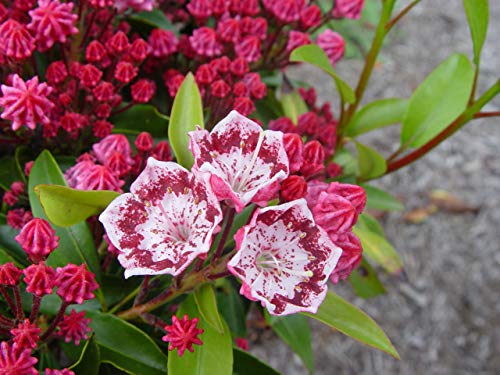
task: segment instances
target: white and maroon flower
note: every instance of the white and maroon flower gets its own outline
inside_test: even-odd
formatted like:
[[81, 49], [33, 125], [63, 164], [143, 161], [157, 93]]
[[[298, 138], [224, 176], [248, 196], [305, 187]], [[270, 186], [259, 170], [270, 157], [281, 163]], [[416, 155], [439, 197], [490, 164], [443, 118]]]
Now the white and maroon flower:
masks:
[[228, 263], [228, 270], [243, 281], [240, 293], [253, 300], [258, 300], [274, 315], [285, 315], [303, 311], [316, 313], [327, 292], [327, 279], [334, 269], [342, 252], [329, 238], [325, 231], [316, 225], [304, 199], [301, 199], [277, 206], [271, 206], [257, 211], [252, 218], [250, 223], [239, 230], [235, 236], [238, 252]]
[[101, 215], [99, 219], [103, 223], [110, 241], [119, 251], [118, 259], [125, 269], [125, 276], [140, 275], [165, 274], [179, 275], [198, 256], [207, 253], [210, 248], [212, 237], [222, 219], [222, 214], [216, 198], [207, 183], [198, 179], [192, 174], [177, 164], [170, 162], [162, 162], [149, 158], [145, 169], [131, 186], [130, 193], [124, 194], [115, 199]]
[[265, 191], [273, 188], [276, 182], [283, 181], [289, 174], [288, 158], [283, 143], [283, 133], [269, 130], [264, 131], [258, 124], [241, 115], [236, 111], [232, 111], [229, 115], [218, 123], [210, 133], [205, 130], [198, 130], [189, 133], [190, 139], [190, 148], [196, 160], [192, 170], [196, 174], [208, 174], [211, 185], [219, 200], [230, 200], [239, 213], [248, 203], [253, 202], [257, 194], [262, 195]]

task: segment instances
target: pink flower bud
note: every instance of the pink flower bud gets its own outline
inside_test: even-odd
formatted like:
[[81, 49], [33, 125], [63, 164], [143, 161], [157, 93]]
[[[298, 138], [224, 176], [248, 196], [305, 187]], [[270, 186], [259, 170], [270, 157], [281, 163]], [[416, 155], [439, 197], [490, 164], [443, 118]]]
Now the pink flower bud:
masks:
[[98, 84], [101, 79], [103, 72], [95, 66], [91, 64], [87, 64], [82, 66], [79, 75], [81, 85], [89, 89], [94, 87]]
[[320, 226], [328, 233], [343, 233], [349, 231], [355, 223], [357, 219], [357, 213], [355, 207], [346, 199], [336, 194], [325, 192], [321, 192], [316, 203], [311, 210], [313, 214], [315, 222]]
[[5, 374], [10, 374], [15, 375], [19, 374], [28, 375], [37, 375], [40, 373], [33, 366], [38, 362], [37, 358], [31, 356], [32, 349], [21, 347], [15, 343], [10, 344], [6, 341], [2, 341], [0, 345], [0, 369], [5, 370]]
[[85, 55], [87, 61], [91, 63], [96, 63], [101, 62], [106, 56], [107, 58], [107, 53], [105, 47], [99, 41], [95, 40], [94, 40], [90, 42], [86, 48]]
[[231, 60], [226, 56], [222, 56], [222, 57], [214, 59], [210, 62], [211, 67], [217, 72], [220, 73], [224, 73], [228, 72], [231, 66]]
[[267, 31], [268, 25], [266, 19], [262, 17], [253, 18], [251, 17], [244, 17], [241, 22], [241, 29], [244, 34], [251, 35], [255, 36], [264, 41], [267, 37]]
[[250, 69], [249, 70], [248, 62], [243, 57], [239, 57], [237, 58], [231, 62], [230, 67], [231, 73], [235, 75], [236, 76], [241, 77], [248, 73]]
[[120, 61], [117, 65], [115, 69], [114, 76], [117, 80], [124, 83], [128, 83], [132, 81], [136, 76], [138, 72], [138, 68], [133, 65], [129, 62], [124, 61]]
[[46, 73], [46, 79], [51, 85], [55, 86], [64, 82], [68, 76], [68, 71], [64, 62], [62, 61], [55, 61], [48, 66]]
[[255, 106], [253, 102], [250, 98], [246, 97], [238, 97], [234, 100], [233, 105], [233, 109], [240, 113], [241, 115], [246, 116], [250, 115], [255, 109]]
[[37, 347], [37, 343], [41, 330], [35, 323], [30, 323], [30, 319], [25, 319], [24, 321], [19, 323], [17, 327], [10, 330], [10, 332], [13, 336], [14, 343], [18, 345], [18, 347], [26, 349], [34, 349]]
[[91, 328], [89, 326], [90, 321], [91, 323], [91, 318], [85, 318], [85, 311], [78, 313], [73, 309], [72, 309], [69, 315], [65, 315], [62, 321], [58, 325], [59, 329], [56, 334], [58, 336], [64, 337], [64, 341], [68, 343], [72, 341], [75, 345], [79, 345], [81, 340], [86, 340], [89, 336], [89, 332], [91, 332]]
[[332, 182], [328, 187], [327, 192], [329, 193], [336, 194], [348, 200], [355, 208], [359, 215], [364, 209], [366, 204], [367, 199], [365, 190], [361, 187], [357, 185], [348, 184], [344, 183]]
[[107, 121], [103, 120], [99, 120], [94, 122], [92, 126], [92, 130], [94, 135], [99, 138], [103, 138], [111, 134], [112, 128], [113, 130], [113, 125]]
[[361, 16], [361, 12], [364, 4], [364, 0], [336, 0], [334, 10], [333, 8], [332, 15], [336, 18], [342, 18], [357, 19]]
[[15, 239], [21, 246], [28, 255], [28, 256], [33, 263], [37, 263], [45, 259], [53, 250], [57, 248], [59, 237], [55, 235], [55, 231], [46, 220], [39, 218], [34, 218], [26, 224], [15, 238]]
[[294, 173], [299, 171], [302, 165], [303, 161], [303, 144], [302, 139], [299, 134], [289, 133], [285, 133], [283, 136], [283, 141], [284, 145], [289, 161], [289, 167], [290, 173]]
[[140, 38], [136, 39], [136, 41], [135, 39], [130, 48], [129, 53], [132, 58], [133, 59], [137, 62], [141, 62], [144, 61], [149, 54], [151, 50], [151, 48], [148, 43], [144, 40]]
[[130, 48], [130, 44], [128, 39], [125, 33], [121, 31], [117, 31], [107, 42], [107, 47], [109, 52], [114, 55], [119, 55], [125, 52]]
[[103, 81], [92, 90], [92, 92], [95, 98], [99, 101], [105, 102], [110, 100], [114, 93], [114, 87], [111, 83]]
[[222, 46], [218, 39], [218, 35], [214, 29], [207, 27], [202, 27], [193, 31], [192, 37], [188, 37], [192, 47], [196, 53], [202, 56], [211, 57], [216, 56], [221, 54], [222, 50]]
[[298, 31], [292, 30], [291, 32], [290, 30], [288, 42], [286, 48], [287, 51], [290, 52], [299, 47], [304, 45], [311, 44], [311, 40], [308, 34]]
[[223, 80], [221, 79], [212, 83], [210, 87], [210, 92], [213, 96], [218, 98], [222, 98], [226, 97], [231, 90], [230, 86]]
[[303, 152], [303, 162], [301, 168], [301, 172], [306, 178], [311, 177], [323, 171], [324, 169], [324, 164], [325, 154], [322, 146], [319, 142], [314, 140], [309, 142], [304, 145]]
[[321, 22], [321, 12], [320, 8], [316, 5], [310, 5], [310, 6], [303, 8], [301, 12], [300, 13], [300, 23], [302, 28], [307, 29], [311, 28], [320, 24]]
[[345, 42], [341, 35], [329, 29], [327, 29], [317, 36], [317, 44], [324, 50], [328, 57], [332, 65], [333, 65], [343, 57], [345, 50]]
[[362, 252], [363, 250], [359, 239], [351, 232], [344, 233], [335, 235], [331, 235], [330, 238], [334, 244], [342, 249], [342, 254], [334, 270], [330, 276], [330, 281], [336, 284], [340, 280], [345, 280], [356, 267], [358, 266], [362, 259]]
[[24, 166], [24, 172], [26, 176], [29, 176], [33, 165], [34, 163], [34, 161], [31, 161], [27, 162]]
[[249, 35], [244, 38], [240, 42], [236, 43], [234, 48], [236, 53], [238, 57], [242, 57], [249, 63], [258, 61], [261, 56], [261, 42], [258, 37]]
[[318, 116], [316, 113], [312, 112], [306, 112], [306, 113], [299, 115], [297, 120], [298, 124], [299, 131], [303, 134], [310, 135], [315, 135], [318, 130], [319, 122]]
[[148, 43], [152, 51], [152, 55], [158, 58], [162, 58], [167, 57], [172, 54], [178, 50], [179, 40], [172, 31], [168, 30], [158, 29], [154, 29], [151, 33], [148, 39]]
[[181, 357], [186, 349], [193, 353], [194, 350], [192, 346], [195, 344], [198, 345], [202, 345], [203, 343], [197, 336], [203, 333], [204, 330], [196, 327], [198, 322], [198, 318], [189, 319], [186, 314], [180, 321], [174, 314], [172, 317], [172, 325], [168, 325], [164, 327], [168, 335], [163, 336], [162, 340], [169, 343], [169, 351], [176, 349], [178, 350], [178, 355]]
[[33, 218], [32, 215], [31, 211], [27, 211], [21, 208], [17, 208], [19, 209], [14, 209], [7, 212], [7, 224], [14, 228], [15, 229], [20, 229], [29, 221]]
[[141, 132], [137, 137], [134, 143], [138, 151], [143, 152], [150, 152], [153, 147], [154, 142], [153, 138], [150, 133], [146, 132]]
[[248, 96], [250, 95], [249, 90], [246, 84], [245, 83], [240, 81], [234, 84], [232, 90], [233, 95], [237, 97], [244, 96]]
[[209, 84], [214, 80], [216, 73], [212, 67], [208, 64], [202, 64], [197, 70], [195, 76], [196, 82], [200, 85], [207, 85]]
[[22, 271], [18, 268], [11, 262], [9, 262], [4, 264], [0, 265], [0, 285], [9, 286], [14, 286], [18, 285]]
[[14, 195], [18, 196], [24, 193], [25, 189], [24, 187], [24, 183], [21, 181], [15, 181], [10, 185], [10, 189]]
[[303, 177], [295, 175], [291, 175], [281, 183], [280, 195], [283, 201], [287, 202], [302, 198], [307, 194], [307, 183]]
[[103, 119], [104, 119], [108, 118], [111, 114], [111, 110], [112, 110], [111, 106], [107, 103], [101, 103], [96, 107], [94, 112], [97, 117]]
[[268, 125], [269, 129], [277, 131], [281, 131], [284, 133], [298, 133], [298, 128], [289, 117], [280, 117], [280, 118], [273, 120], [270, 121]]
[[46, 295], [51, 294], [55, 285], [55, 281], [56, 273], [54, 269], [45, 265], [44, 261], [30, 266], [23, 270], [24, 280], [27, 285], [26, 291], [30, 293], [34, 294], [39, 297]]
[[154, 148], [152, 152], [152, 156], [156, 159], [160, 161], [171, 161], [172, 157], [169, 145], [166, 141], [160, 141]]
[[217, 27], [217, 31], [219, 34], [221, 39], [226, 42], [237, 42], [240, 37], [240, 24], [238, 20], [234, 18], [229, 18], [219, 21]]
[[13, 59], [22, 60], [30, 57], [35, 49], [35, 40], [31, 35], [25, 25], [20, 23], [13, 19], [9, 19], [0, 25], [0, 55], [4, 55]]
[[13, 206], [17, 203], [18, 199], [18, 196], [11, 191], [10, 190], [5, 192], [2, 199], [4, 203], [8, 206]]
[[208, 18], [212, 13], [212, 9], [211, 2], [208, 0], [191, 0], [187, 6], [186, 8], [193, 17], [198, 20], [204, 20]]
[[57, 288], [57, 294], [67, 303], [73, 303], [82, 304], [85, 300], [92, 299], [95, 297], [92, 292], [99, 287], [95, 280], [95, 276], [87, 270], [85, 264], [78, 266], [74, 264], [69, 264], [62, 268], [57, 268], [56, 284]]

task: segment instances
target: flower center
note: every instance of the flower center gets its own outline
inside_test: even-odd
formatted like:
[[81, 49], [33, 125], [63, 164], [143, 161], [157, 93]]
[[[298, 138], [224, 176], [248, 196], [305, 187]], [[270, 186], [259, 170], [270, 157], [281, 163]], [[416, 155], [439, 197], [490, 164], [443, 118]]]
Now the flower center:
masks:
[[[284, 259], [282, 259], [274, 254], [272, 250], [268, 250], [262, 252], [256, 259], [256, 265], [263, 271], [275, 271], [280, 277], [282, 273], [286, 273], [290, 275], [299, 276], [309, 278], [313, 276], [313, 272], [311, 270], [297, 269], [294, 268], [295, 262]], [[294, 259], [294, 261], [305, 260], [309, 260], [306, 258], [302, 259]]]

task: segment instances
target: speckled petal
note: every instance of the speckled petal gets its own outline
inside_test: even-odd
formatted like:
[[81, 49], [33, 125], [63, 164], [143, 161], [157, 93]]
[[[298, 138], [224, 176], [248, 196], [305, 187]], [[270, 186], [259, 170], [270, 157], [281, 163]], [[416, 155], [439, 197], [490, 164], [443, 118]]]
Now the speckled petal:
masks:
[[219, 200], [227, 200], [233, 204], [239, 213], [245, 206], [253, 201], [258, 192], [286, 178], [289, 172], [288, 159], [283, 143], [283, 133], [269, 130], [264, 131], [259, 125], [233, 110], [229, 115], [218, 123], [209, 134], [206, 130], [198, 130], [189, 133], [190, 139], [190, 148], [196, 160], [192, 171], [196, 174], [207, 174], [211, 176], [210, 180], [213, 189]]
[[238, 251], [228, 264], [228, 270], [244, 282], [239, 292], [250, 299], [258, 300], [274, 315], [285, 315], [303, 311], [315, 313], [326, 295], [328, 277], [333, 271], [342, 252], [329, 238], [326, 232], [316, 225], [304, 199], [300, 199], [282, 205], [269, 207], [256, 211], [249, 224], [242, 228], [235, 237]]
[[192, 174], [177, 164], [170, 162], [162, 162], [150, 158], [145, 169], [131, 186], [131, 193], [124, 194], [115, 199], [101, 215], [99, 219], [103, 223], [110, 241], [120, 252], [118, 259], [124, 268], [126, 277], [134, 275], [168, 274], [177, 275], [185, 269], [196, 257], [209, 251], [213, 235], [222, 219], [222, 215], [217, 199], [206, 182], [198, 179]]

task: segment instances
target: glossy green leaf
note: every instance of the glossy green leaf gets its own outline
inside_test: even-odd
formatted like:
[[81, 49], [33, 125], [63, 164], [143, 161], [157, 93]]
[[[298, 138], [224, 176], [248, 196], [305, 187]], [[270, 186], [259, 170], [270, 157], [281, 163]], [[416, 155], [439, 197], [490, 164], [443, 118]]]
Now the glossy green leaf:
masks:
[[167, 134], [168, 117], [160, 113], [154, 106], [147, 104], [137, 104], [127, 110], [112, 116], [110, 122], [114, 124], [113, 132], [122, 133], [128, 133], [132, 132], [136, 134], [145, 131], [151, 133], [153, 137], [165, 138]]
[[8, 256], [14, 259], [15, 263], [19, 265], [27, 266], [31, 263], [28, 259], [26, 253], [17, 242], [13, 239], [20, 232], [7, 225], [0, 225], [0, 245], [5, 251]]
[[269, 315], [266, 310], [266, 319], [273, 329], [278, 335], [301, 359], [305, 366], [311, 374], [314, 373], [314, 356], [312, 348], [310, 328], [307, 319], [302, 315], [296, 314], [280, 317]]
[[471, 93], [474, 77], [474, 69], [467, 57], [462, 54], [454, 53], [443, 62], [424, 80], [411, 97], [403, 123], [401, 138], [401, 142], [403, 146], [419, 147], [432, 139], [442, 131], [465, 110]]
[[206, 283], [195, 289], [194, 296], [195, 301], [198, 309], [203, 319], [221, 334], [224, 332], [224, 326], [220, 315], [217, 307], [217, 303], [214, 291], [212, 285], [208, 283]]
[[20, 180], [21, 178], [17, 168], [15, 159], [10, 155], [0, 158], [0, 188], [4, 190], [9, 190], [11, 183], [17, 180]]
[[130, 374], [155, 375], [166, 374], [167, 370], [167, 357], [147, 334], [131, 324], [113, 315], [94, 311], [87, 311], [86, 315], [92, 319], [90, 326], [93, 330], [95, 334], [95, 340], [99, 348], [102, 362], [106, 362], [112, 364], [117, 368]]
[[292, 120], [294, 124], [298, 124], [298, 117], [303, 114], [309, 111], [306, 104], [298, 91], [292, 88], [289, 92], [282, 93], [280, 99], [283, 109], [284, 115], [288, 117]]
[[401, 272], [403, 265], [399, 256], [393, 247], [387, 240], [378, 223], [374, 218], [366, 214], [359, 215], [358, 221], [352, 230], [360, 240], [363, 247], [364, 254], [374, 261], [382, 266], [387, 272], [395, 274]]
[[0, 264], [4, 264], [7, 263], [12, 262], [17, 266], [19, 267], [21, 265], [15, 258], [11, 256], [9, 251], [1, 246], [0, 247]]
[[[84, 221], [69, 227], [60, 227], [54, 224], [53, 226], [59, 239], [59, 247], [47, 258], [47, 263], [52, 266], [63, 266], [69, 263], [81, 264], [86, 263], [90, 271], [94, 273], [98, 282], [100, 281], [100, 265], [92, 234]], [[34, 187], [41, 184], [50, 184], [66, 186], [64, 177], [57, 164], [50, 152], [45, 149], [38, 157], [34, 163], [30, 173], [28, 187], [29, 198], [33, 216], [48, 219], [34, 190]]]
[[379, 279], [376, 272], [370, 264], [365, 260], [367, 259], [362, 259], [360, 265], [354, 270], [352, 272], [349, 277], [349, 280], [354, 290], [357, 295], [363, 298], [369, 298], [377, 296], [386, 293], [385, 289], [383, 285]]
[[355, 176], [358, 172], [358, 162], [355, 156], [346, 148], [341, 148], [335, 152], [333, 161], [341, 166], [342, 166], [342, 175], [347, 176]]
[[192, 73], [187, 74], [176, 95], [173, 103], [168, 130], [168, 135], [170, 143], [179, 164], [188, 169], [192, 166], [194, 161], [192, 153], [188, 148], [189, 141], [188, 132], [196, 130], [196, 126], [204, 127], [202, 102], [199, 90], [197, 86]]
[[355, 114], [346, 129], [346, 135], [352, 137], [360, 135], [379, 128], [402, 122], [408, 106], [408, 100], [400, 98], [390, 98], [375, 101], [365, 106], [357, 112]]
[[487, 34], [489, 19], [489, 4], [488, 0], [464, 0], [464, 7], [467, 17], [473, 43], [474, 57], [474, 61], [476, 65], [479, 65], [481, 51]]
[[218, 286], [217, 291], [217, 302], [219, 310], [224, 319], [227, 323], [232, 333], [237, 337], [247, 337], [246, 318], [247, 313], [245, 308], [244, 301], [231, 282], [227, 279], [220, 279], [216, 281]]
[[121, 194], [113, 191], [108, 191], [102, 190], [98, 191], [88, 190], [78, 190], [63, 186], [51, 185], [37, 185], [34, 189], [49, 220], [56, 225], [64, 227], [73, 225], [83, 221], [92, 216], [100, 214], [109, 204], [113, 200]]
[[199, 317], [198, 327], [205, 331], [199, 337], [203, 341], [203, 345], [195, 345], [193, 354], [186, 350], [181, 358], [176, 351], [170, 352], [168, 358], [168, 375], [231, 375], [233, 367], [233, 355], [231, 334], [226, 323], [223, 320], [224, 334], [220, 333], [204, 320], [199, 311], [193, 296], [188, 296], [182, 303], [177, 314], [178, 318], [187, 314], [189, 318]]
[[167, 30], [173, 30], [174, 27], [171, 21], [167, 18], [165, 13], [159, 9], [155, 9], [149, 12], [145, 11], [141, 12], [135, 12], [130, 15], [129, 19], [131, 20], [140, 22], [148, 25], [154, 28], [159, 28]]
[[245, 351], [235, 348], [233, 348], [234, 365], [233, 370], [233, 375], [281, 375], [280, 373], [268, 365], [257, 358], [253, 356], [249, 353]]
[[361, 184], [366, 193], [367, 197], [367, 201], [366, 208], [371, 209], [385, 211], [400, 211], [404, 209], [404, 205], [397, 199], [390, 194], [385, 191], [370, 185], [366, 184]]
[[393, 356], [399, 360], [400, 358], [398, 353], [382, 329], [378, 326], [376, 322], [360, 309], [346, 301], [341, 297], [329, 291], [326, 297], [316, 314], [304, 313], [305, 315], [315, 319], [365, 344], [385, 352]]
[[373, 149], [369, 147], [358, 142], [355, 142], [358, 153], [358, 159], [359, 177], [366, 179], [372, 179], [380, 176], [384, 174], [387, 169], [387, 165], [385, 160], [383, 156]]
[[313, 44], [303, 46], [299, 47], [292, 51], [290, 57], [290, 61], [295, 62], [306, 62], [320, 68], [327, 73], [334, 79], [338, 92], [345, 102], [352, 103], [355, 101], [355, 96], [354, 92], [350, 86], [336, 74], [332, 65], [323, 49], [317, 45]]
[[100, 351], [98, 346], [95, 340], [93, 335], [89, 340], [86, 341], [84, 345], [81, 353], [79, 358], [76, 363], [69, 367], [75, 374], [82, 375], [95, 375], [99, 374], [100, 358]]

